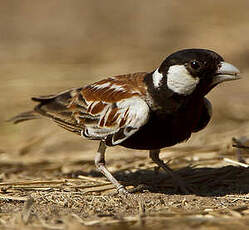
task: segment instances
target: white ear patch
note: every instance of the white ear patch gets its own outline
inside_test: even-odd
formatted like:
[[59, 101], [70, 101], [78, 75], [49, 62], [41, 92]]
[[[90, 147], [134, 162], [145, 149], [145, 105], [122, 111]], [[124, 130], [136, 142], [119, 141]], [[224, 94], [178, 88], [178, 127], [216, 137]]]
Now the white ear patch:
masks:
[[157, 71], [159, 70], [157, 69], [156, 69], [153, 74], [152, 76], [153, 82], [154, 87], [157, 88], [160, 86], [160, 83], [163, 77], [163, 75]]
[[199, 82], [199, 79], [200, 78], [191, 76], [187, 69], [186, 69], [184, 65], [174, 65], [169, 68], [167, 76], [167, 84], [168, 88], [172, 90], [174, 92], [183, 95], [189, 95], [194, 91], [196, 87]]

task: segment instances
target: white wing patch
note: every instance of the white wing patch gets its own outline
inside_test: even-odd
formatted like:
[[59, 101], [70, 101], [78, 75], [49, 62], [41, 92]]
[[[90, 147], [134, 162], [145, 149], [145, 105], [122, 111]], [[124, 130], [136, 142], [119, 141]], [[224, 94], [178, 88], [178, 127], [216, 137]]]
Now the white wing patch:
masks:
[[146, 102], [140, 98], [138, 97], [131, 97], [133, 98], [125, 99], [117, 103], [118, 109], [119, 107], [121, 112], [122, 110], [122, 114], [125, 114], [127, 110], [127, 119], [125, 123], [122, 128], [123, 128], [123, 134], [124, 134], [122, 138], [120, 138], [116, 135], [113, 135], [112, 139], [112, 143], [113, 145], [121, 143], [123, 141], [133, 134], [142, 126], [148, 121], [149, 115], [149, 108]]
[[[93, 124], [89, 124], [85, 123], [85, 128], [82, 134], [86, 137], [93, 139], [101, 139], [103, 140], [108, 139], [111, 145], [116, 145], [120, 143], [132, 135], [142, 126], [148, 121], [149, 115], [149, 107], [146, 102], [142, 99], [136, 96], [121, 100], [115, 103], [106, 103], [105, 107], [100, 113], [92, 115], [98, 118], [98, 123]], [[93, 108], [94, 105], [88, 104]], [[91, 102], [94, 103], [96, 106], [96, 102]]]

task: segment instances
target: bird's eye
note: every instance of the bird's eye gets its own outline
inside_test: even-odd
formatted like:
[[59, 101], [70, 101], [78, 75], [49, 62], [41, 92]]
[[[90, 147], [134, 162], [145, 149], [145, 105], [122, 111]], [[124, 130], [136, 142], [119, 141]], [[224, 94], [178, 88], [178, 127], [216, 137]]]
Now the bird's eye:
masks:
[[199, 69], [201, 65], [200, 64], [198, 61], [191, 61], [190, 64], [191, 68], [195, 70]]

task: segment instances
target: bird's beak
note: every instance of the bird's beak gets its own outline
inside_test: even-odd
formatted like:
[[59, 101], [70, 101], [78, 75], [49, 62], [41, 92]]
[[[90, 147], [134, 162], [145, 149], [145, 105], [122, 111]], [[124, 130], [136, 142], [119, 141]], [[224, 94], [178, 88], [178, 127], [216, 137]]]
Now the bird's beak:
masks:
[[212, 84], [217, 84], [226, 81], [235, 80], [240, 79], [240, 75], [239, 77], [240, 72], [235, 66], [229, 63], [225, 62], [221, 62], [221, 64], [216, 73], [214, 77], [213, 76], [213, 80]]

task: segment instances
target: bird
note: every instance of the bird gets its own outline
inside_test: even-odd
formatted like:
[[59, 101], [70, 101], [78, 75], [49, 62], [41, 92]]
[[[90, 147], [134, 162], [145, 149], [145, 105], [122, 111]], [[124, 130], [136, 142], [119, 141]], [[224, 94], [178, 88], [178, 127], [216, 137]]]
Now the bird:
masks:
[[148, 150], [150, 158], [170, 175], [174, 184], [185, 192], [187, 192], [184, 182], [169, 166], [160, 159], [159, 155], [162, 148], [172, 146], [189, 139], [192, 133], [198, 132], [206, 127], [212, 117], [212, 105], [205, 96], [216, 86], [222, 82], [240, 79], [240, 71], [233, 65], [224, 61], [223, 57], [211, 50], [205, 49], [194, 48], [180, 50], [171, 54], [156, 68], [151, 72], [139, 72], [110, 77], [81, 87], [69, 89], [59, 93], [46, 96], [32, 97], [33, 101], [38, 103], [33, 110], [22, 113], [10, 119], [14, 123], [19, 123], [28, 120], [43, 118], [48, 118], [63, 128], [84, 138], [99, 141], [99, 146], [95, 158], [96, 169], [103, 174], [116, 188], [121, 195], [130, 193], [110, 172], [105, 165], [105, 154], [106, 148], [118, 145], [131, 149]]

